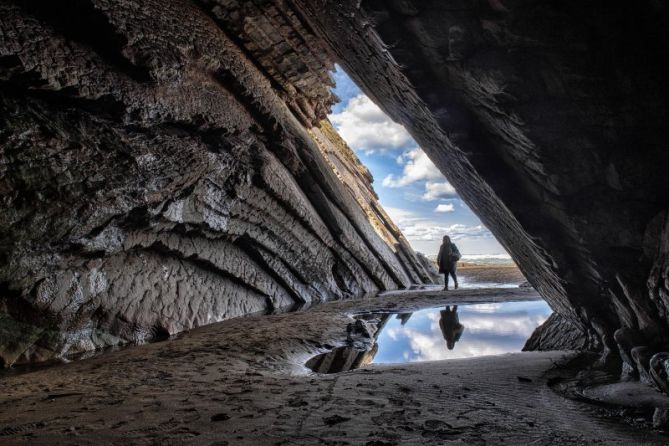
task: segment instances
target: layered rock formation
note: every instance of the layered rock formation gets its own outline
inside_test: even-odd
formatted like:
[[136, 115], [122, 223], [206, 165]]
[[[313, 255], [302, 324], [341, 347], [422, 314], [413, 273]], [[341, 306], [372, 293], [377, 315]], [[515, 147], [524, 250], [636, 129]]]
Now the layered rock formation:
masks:
[[329, 121], [322, 121], [319, 126], [310, 130], [312, 134], [326, 160], [337, 176], [353, 196], [378, 234], [394, 251], [405, 267], [405, 272], [413, 283], [438, 283], [438, 273], [435, 277], [429, 265], [425, 263], [421, 255], [413, 250], [399, 228], [391, 219], [378, 201], [378, 197], [372, 186], [373, 178], [368, 169], [362, 164], [353, 151], [338, 134]]
[[231, 317], [300, 303], [359, 296], [430, 280], [395, 226], [385, 216], [357, 159], [327, 127], [309, 130], [323, 119], [332, 102], [329, 74], [332, 64], [322, 42], [284, 2], [203, 1], [82, 0], [60, 4], [48, 2], [0, 2], [0, 357], [6, 364], [40, 360], [131, 341], [139, 342]]
[[528, 279], [561, 316], [550, 319], [544, 347], [563, 345], [563, 333], [577, 331], [573, 345], [602, 349], [605, 359], [617, 359], [614, 332], [625, 326], [636, 332], [634, 344], [649, 346], [650, 352], [667, 349], [668, 333], [665, 240], [661, 235], [669, 200], [669, 152], [665, 149], [668, 96], [666, 58], [669, 53], [669, 8], [661, 2], [650, 1], [642, 3], [510, 0], [466, 1], [409, 0], [321, 1], [294, 0], [313, 28], [326, 42], [350, 75], [389, 115], [407, 127], [415, 139], [507, 249]]
[[340, 373], [357, 369], [372, 363], [379, 349], [378, 337], [391, 316], [389, 312], [384, 314], [367, 314], [357, 315], [355, 322], [348, 324], [346, 345], [335, 348], [328, 352], [320, 354], [309, 359], [305, 364], [307, 368], [317, 373], [324, 374]]
[[322, 121], [332, 100], [327, 73], [336, 59], [376, 102], [407, 129], [511, 254], [528, 279], [558, 313], [536, 337], [541, 348], [575, 346], [600, 349], [608, 360], [622, 356], [631, 375], [661, 374], [664, 358], [649, 359], [669, 343], [669, 302], [666, 217], [669, 206], [669, 152], [666, 147], [669, 8], [658, 0], [638, 3], [518, 0], [443, 1], [435, 0], [214, 0], [186, 1], [80, 0], [66, 3], [3, 1], [0, 7], [1, 151], [1, 276], [4, 361], [159, 336], [231, 316], [298, 302], [359, 295], [427, 279], [426, 272], [376, 203], [367, 174]]

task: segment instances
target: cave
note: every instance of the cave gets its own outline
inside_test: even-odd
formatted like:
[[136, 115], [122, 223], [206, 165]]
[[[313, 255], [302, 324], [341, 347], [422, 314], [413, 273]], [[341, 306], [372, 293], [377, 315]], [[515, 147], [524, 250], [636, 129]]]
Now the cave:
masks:
[[[588, 444], [665, 444], [669, 415], [669, 156], [665, 141], [668, 112], [669, 7], [660, 1], [627, 2], [535, 0], [82, 0], [61, 2], [2, 0], [0, 8], [0, 359], [7, 368], [27, 367], [30, 372], [0, 375], [3, 406], [16, 408], [0, 415], [0, 444], [97, 442], [225, 444], [443, 444], [450, 441], [468, 444]], [[326, 118], [338, 99], [332, 92], [334, 64], [341, 66], [370, 99], [410, 134], [518, 265], [531, 288], [495, 291], [500, 299], [543, 298], [554, 312], [518, 352], [492, 363], [485, 358], [364, 369], [324, 376], [305, 375], [303, 363], [352, 342], [371, 348], [379, 327], [359, 316], [366, 311], [388, 311], [391, 299], [398, 315], [461, 297], [465, 303], [485, 302], [484, 290], [460, 290], [444, 298], [433, 263], [415, 251], [380, 203], [369, 171]], [[451, 399], [460, 413], [450, 413], [441, 399]], [[370, 362], [355, 349], [355, 363]]]

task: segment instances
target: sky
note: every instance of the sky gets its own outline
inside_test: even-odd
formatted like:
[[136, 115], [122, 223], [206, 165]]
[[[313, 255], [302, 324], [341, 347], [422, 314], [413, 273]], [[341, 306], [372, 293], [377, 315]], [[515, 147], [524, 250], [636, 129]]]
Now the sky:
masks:
[[441, 308], [421, 310], [413, 313], [405, 325], [401, 325], [401, 321], [393, 316], [383, 328], [377, 339], [379, 347], [373, 361], [375, 363], [391, 363], [412, 362], [451, 359], [500, 354], [520, 351], [534, 330], [548, 318], [552, 311], [544, 301], [527, 301], [465, 305], [458, 305], [459, 323], [465, 327], [453, 350], [448, 350], [439, 324]]
[[340, 134], [371, 172], [374, 178], [374, 188], [379, 196], [380, 202], [393, 220], [400, 228], [414, 249], [428, 255], [437, 255], [443, 235], [449, 235], [462, 254], [506, 254], [505, 250], [482, 224], [478, 218], [460, 198], [454, 188], [435, 166], [402, 126], [394, 122], [362, 92], [341, 68], [337, 67], [333, 75], [336, 85], [333, 91], [342, 100], [334, 106], [329, 118]]

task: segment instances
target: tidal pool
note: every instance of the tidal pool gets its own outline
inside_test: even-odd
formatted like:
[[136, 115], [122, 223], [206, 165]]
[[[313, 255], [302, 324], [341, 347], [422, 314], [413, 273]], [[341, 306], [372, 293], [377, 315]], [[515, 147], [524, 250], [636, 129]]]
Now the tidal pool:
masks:
[[545, 321], [552, 311], [544, 301], [511, 302], [462, 305], [425, 309], [413, 313], [393, 314], [388, 318], [378, 334], [376, 341], [378, 348], [372, 363], [399, 363], [462, 358], [487, 355], [493, 355], [520, 351], [535, 328]]
[[544, 301], [530, 301], [455, 305], [431, 308], [410, 313], [389, 313], [360, 315], [366, 324], [375, 326], [375, 341], [369, 349], [363, 350], [351, 346], [341, 347], [312, 358], [305, 365], [317, 373], [336, 373], [361, 367], [373, 363], [400, 363], [452, 359], [501, 354], [520, 351], [535, 328], [545, 321], [552, 311]]

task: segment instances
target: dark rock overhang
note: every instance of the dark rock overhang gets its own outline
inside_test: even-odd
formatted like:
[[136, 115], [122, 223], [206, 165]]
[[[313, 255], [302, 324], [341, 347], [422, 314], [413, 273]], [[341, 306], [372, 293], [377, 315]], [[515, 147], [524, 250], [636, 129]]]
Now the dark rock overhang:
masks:
[[293, 1], [357, 83], [392, 117], [404, 125], [514, 258], [528, 278], [555, 309], [596, 344], [597, 338], [613, 349], [613, 332], [623, 326], [642, 332], [643, 343], [660, 345], [667, 336], [667, 287], [664, 266], [666, 212], [669, 204], [669, 152], [665, 149], [668, 95], [666, 59], [669, 52], [669, 13], [666, 6], [655, 1], [633, 6], [622, 2], [530, 1], [357, 1], [315, 2], [297, 0]]
[[[69, 332], [68, 342], [83, 348], [162, 333], [286, 303], [357, 295], [430, 279], [396, 228], [376, 206], [366, 173], [348, 157], [325, 127], [308, 132], [322, 121], [332, 102], [328, 72], [337, 60], [375, 102], [407, 129], [511, 254], [534, 286], [561, 316], [550, 319], [581, 333], [582, 346], [614, 348], [613, 333], [623, 327], [632, 331], [633, 343], [657, 350], [667, 341], [669, 307], [667, 222], [669, 153], [666, 149], [668, 10], [661, 2], [628, 3], [520, 0], [456, 1], [234, 0], [170, 1], [79, 0], [63, 6], [44, 1], [2, 3], [0, 26], [2, 140], [2, 306], [35, 354], [57, 333]], [[356, 180], [356, 189], [343, 188], [341, 177]], [[370, 218], [384, 228], [376, 232]]]

